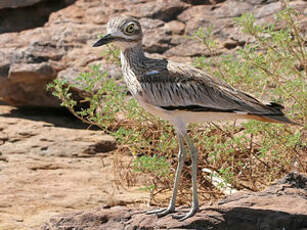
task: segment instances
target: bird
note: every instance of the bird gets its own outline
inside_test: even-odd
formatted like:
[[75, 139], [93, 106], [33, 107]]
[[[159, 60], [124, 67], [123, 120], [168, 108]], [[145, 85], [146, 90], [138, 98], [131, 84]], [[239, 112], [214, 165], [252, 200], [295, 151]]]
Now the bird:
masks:
[[[158, 59], [147, 57], [144, 52], [142, 45], [143, 34], [141, 25], [136, 17], [126, 15], [122, 15], [111, 18], [107, 24], [107, 34], [93, 44], [93, 48], [112, 43], [120, 49], [121, 68], [123, 73], [123, 77], [128, 89], [132, 95], [145, 110], [152, 114], [168, 121], [173, 125], [179, 146], [178, 159], [171, 199], [167, 208], [148, 211], [147, 214], [156, 214], [159, 218], [173, 213], [173, 217], [182, 221], [191, 217], [199, 210], [199, 205], [197, 187], [197, 176], [198, 152], [196, 148], [187, 133], [187, 124], [197, 122], [208, 122], [220, 120], [252, 119], [266, 122], [296, 124], [287, 118], [282, 111], [283, 106], [274, 102], [267, 103], [263, 103], [252, 96], [244, 92], [234, 88], [223, 81], [213, 77], [201, 70], [183, 63], [178, 63], [165, 59]], [[179, 184], [180, 176], [186, 156], [185, 143], [191, 155], [192, 167], [192, 202], [190, 210], [182, 215], [174, 215], [176, 198]]]

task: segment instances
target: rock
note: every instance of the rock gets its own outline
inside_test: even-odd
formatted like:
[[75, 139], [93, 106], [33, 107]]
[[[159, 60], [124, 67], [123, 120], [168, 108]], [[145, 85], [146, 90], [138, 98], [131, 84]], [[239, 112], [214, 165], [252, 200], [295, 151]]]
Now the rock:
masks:
[[0, 203], [0, 229], [6, 230], [21, 229], [39, 229], [40, 225], [46, 221], [52, 216], [58, 213], [76, 211], [95, 207], [99, 204], [106, 206], [138, 204], [146, 202], [148, 195], [143, 191], [139, 191], [137, 187], [124, 188], [123, 186], [118, 187], [116, 181], [118, 181], [114, 163], [118, 156], [122, 160], [129, 162], [131, 158], [125, 154], [118, 155], [116, 151], [112, 151], [116, 146], [113, 138], [96, 130], [85, 130], [89, 127], [72, 116], [67, 110], [50, 108], [21, 108], [17, 109], [0, 103], [0, 192], [1, 196]]
[[223, 2], [226, 0], [181, 0], [183, 1], [190, 4], [195, 5], [206, 5], [210, 4], [208, 5], [212, 4], [214, 5], [221, 2]]
[[[68, 69], [72, 66], [83, 66], [83, 68], [92, 62], [98, 59], [96, 55], [89, 52], [89, 49], [78, 49], [82, 43], [86, 42], [89, 37], [79, 35], [76, 31], [80, 30], [80, 26], [76, 25], [67, 29], [57, 25], [57, 32], [52, 34], [51, 28], [47, 29], [43, 31], [35, 30], [25, 32], [25, 37], [32, 37], [33, 41], [24, 41], [25, 48], [21, 48], [17, 51], [13, 48], [7, 47], [6, 51], [0, 54], [5, 61], [0, 67], [1, 79], [0, 94], [6, 102], [16, 106], [40, 106], [59, 107], [59, 100], [46, 91], [46, 84], [57, 77], [59, 73], [66, 67]], [[88, 27], [84, 30], [92, 30], [98, 26]], [[93, 32], [89, 32], [87, 36], [92, 36]], [[6, 41], [6, 35], [1, 38]], [[77, 76], [81, 73], [79, 68]], [[75, 57], [86, 57], [85, 59]], [[38, 40], [43, 38], [43, 42]]]
[[174, 21], [171, 21], [165, 24], [165, 28], [167, 31], [167, 33], [174, 34], [181, 34], [183, 33], [185, 28], [185, 24], [176, 20], [172, 20]]
[[3, 61], [0, 65], [0, 80], [2, 76], [2, 78], [3, 78], [7, 77], [9, 72], [10, 66], [11, 65], [7, 62], [4, 62], [4, 59]]
[[22, 64], [15, 64], [11, 65], [9, 71], [8, 76], [9, 74], [9, 80], [14, 83], [21, 83], [19, 82], [27, 83], [52, 80], [55, 76], [55, 70], [49, 65], [45, 63], [37, 64], [24, 64], [20, 63]]
[[224, 47], [228, 49], [232, 49], [238, 46], [243, 46], [245, 45], [245, 41], [239, 41], [231, 39], [227, 39], [229, 40], [226, 40], [223, 44]]
[[[43, 104], [50, 106], [57, 106], [59, 102], [55, 97], [51, 97], [49, 92], [46, 91], [46, 83], [55, 78], [56, 76], [56, 72], [53, 67], [46, 63], [28, 64], [21, 63], [19, 64], [13, 64], [11, 65], [7, 64], [2, 67], [2, 79], [0, 81], [4, 87], [0, 87], [0, 95], [2, 94], [4, 100], [12, 104], [17, 105], [24, 105], [28, 104], [35, 105], [39, 106]], [[8, 70], [8, 78], [3, 77], [3, 75], [7, 73]]]
[[59, 228], [68, 229], [82, 229], [86, 226], [87, 229], [104, 230], [123, 229], [124, 225], [123, 222], [128, 220], [131, 218], [131, 214], [129, 212], [128, 208], [124, 207], [117, 206], [117, 207], [108, 208], [104, 209], [97, 209], [95, 213], [89, 213], [81, 212], [73, 214], [64, 214], [61, 218], [61, 224], [59, 224], [59, 220], [57, 217], [49, 219], [51, 220], [46, 224], [40, 229], [44, 230], [59, 229]]
[[73, 3], [76, 0], [25, 0], [21, 1], [17, 0], [9, 1], [11, 0], [2, 0], [0, 3], [0, 13], [1, 17], [0, 24], [0, 33], [14, 32], [18, 32], [23, 30], [37, 27], [43, 25], [48, 20], [48, 16], [53, 12]]
[[268, 5], [265, 5], [258, 8], [254, 11], [254, 16], [257, 18], [263, 18], [265, 17], [273, 14], [276, 13], [282, 9], [282, 3], [280, 2], [274, 2]]
[[[58, 77], [67, 79], [71, 81], [82, 72], [89, 71], [91, 65], [100, 63], [102, 71], [109, 72], [109, 76], [117, 79], [121, 78], [121, 69], [116, 63], [111, 63], [102, 56], [103, 51], [108, 47], [95, 48], [91, 47], [98, 35], [104, 34], [106, 27], [105, 23], [112, 17], [122, 14], [128, 14], [136, 16], [142, 24], [144, 33], [144, 49], [152, 57], [168, 58], [176, 61], [191, 62], [193, 57], [202, 55], [210, 56], [209, 52], [201, 42], [191, 40], [186, 38], [200, 28], [206, 30], [209, 26], [213, 26], [213, 32], [220, 46], [216, 53], [230, 52], [237, 47], [253, 41], [250, 37], [242, 33], [234, 23], [234, 18], [248, 12], [255, 13], [257, 24], [274, 23], [274, 18], [273, 14], [281, 10], [281, 5], [280, 1], [268, 0], [270, 1], [254, 0], [243, 1], [237, 0], [194, 1], [184, 0], [132, 0], [128, 1], [124, 0], [109, 1], [101, 0], [74, 0], [56, 1], [46, 0], [30, 6], [14, 8], [6, 8], [0, 9], [1, 18], [0, 23], [0, 33], [4, 25], [9, 29], [2, 30], [12, 32], [0, 34], [0, 98], [13, 106], [37, 106], [60, 107], [60, 102], [49, 93], [45, 92], [46, 84], [50, 81]], [[29, 17], [26, 12], [33, 16], [33, 9], [27, 7], [34, 7], [38, 11], [47, 12], [42, 27], [14, 33], [12, 31], [24, 30], [17, 27], [23, 24], [17, 20], [22, 20], [24, 24], [30, 23], [28, 19], [38, 20], [39, 16], [35, 17]], [[304, 13], [306, 6], [306, 1], [296, 0], [288, 4]], [[5, 1], [6, 4], [15, 5], [20, 2], [24, 4], [36, 1]], [[298, 19], [303, 25], [303, 30], [307, 31], [306, 16]], [[20, 13], [8, 14], [9, 10], [21, 10]]]
[[44, 1], [46, 0], [25, 0], [21, 1], [17, 0], [8, 0], [10, 1], [5, 0], [0, 2], [0, 9], [7, 8], [15, 8], [28, 6], [33, 5], [40, 2]]
[[214, 14], [216, 17], [217, 18], [229, 18], [238, 17], [245, 13], [250, 12], [255, 6], [255, 5], [245, 2], [237, 0], [229, 0], [227, 1], [219, 7], [214, 10]]
[[[144, 48], [145, 52], [152, 53], [157, 53], [161, 54], [168, 50], [170, 46], [169, 43], [171, 39], [171, 38], [164, 27], [160, 27], [147, 33], [143, 40]], [[153, 38], [156, 40], [155, 42], [153, 39]]]
[[190, 35], [200, 27], [200, 26], [205, 27], [209, 26], [209, 23], [211, 23], [212, 13], [212, 6], [206, 5], [201, 5], [199, 6], [193, 6], [182, 12], [177, 18], [186, 25], [185, 29], [185, 33]]
[[163, 21], [158, 19], [143, 18], [139, 20], [142, 25], [142, 28], [144, 32], [144, 36], [143, 40], [144, 50], [149, 53], [157, 53], [161, 54], [162, 53], [170, 47], [169, 42], [171, 38], [170, 34], [167, 29], [163, 27], [164, 23]]
[[0, 156], [0, 161], [8, 162], [8, 159], [5, 157], [1, 156], [1, 153]]
[[306, 185], [307, 177], [303, 175], [292, 173], [261, 192], [238, 192], [221, 201], [217, 204], [212, 206], [205, 206], [201, 207], [201, 211], [194, 216], [184, 221], [180, 222], [170, 216], [159, 218], [155, 215], [147, 215], [142, 211], [129, 209], [126, 207], [98, 208], [90, 211], [82, 211], [73, 213], [61, 214], [53, 217], [40, 228], [44, 230], [69, 229], [83, 229], [94, 230], [123, 229], [127, 230], [138, 229], [148, 230], [155, 229], [190, 229], [239, 230], [278, 230], [282, 229], [301, 230], [307, 226], [307, 189]]
[[[200, 41], [192, 39], [186, 39], [185, 41], [178, 45], [166, 51], [164, 54], [167, 57], [177, 56], [186, 57], [208, 56], [207, 57], [212, 56], [212, 55]], [[219, 50], [215, 50], [215, 55], [216, 55], [223, 53]], [[189, 49], [186, 49], [186, 47], [189, 47]]]
[[[0, 126], [1, 135], [0, 136], [0, 151], [2, 154], [7, 156], [13, 154], [25, 154], [35, 156], [43, 156], [48, 157], [52, 156], [67, 157], [91, 157], [97, 154], [105, 153], [114, 150], [116, 147], [116, 143], [114, 138], [108, 135], [105, 135], [102, 131], [98, 131], [82, 129], [77, 130], [70, 127], [68, 123], [74, 123], [68, 118], [62, 117], [62, 126], [67, 122], [67, 127], [59, 127], [55, 128], [54, 125], [60, 125], [57, 123], [55, 124], [48, 122], [48, 119], [54, 119], [52, 113], [48, 115], [43, 111], [33, 117], [25, 115], [33, 109], [22, 111], [17, 111], [11, 110], [11, 116], [21, 116], [38, 120], [44, 117], [46, 121], [43, 121], [34, 123], [30, 120], [21, 120], [17, 118], [11, 117], [0, 116], [0, 124], [8, 124], [5, 126]], [[49, 109], [50, 110], [45, 111], [49, 113], [53, 111]], [[83, 128], [88, 126], [83, 125]]]
[[[2, 153], [7, 155], [16, 153], [21, 154], [46, 156], [73, 157], [89, 157], [96, 154], [108, 152], [114, 150], [116, 147], [115, 139], [109, 135], [104, 135], [102, 131], [80, 130], [76, 131], [72, 129], [64, 128], [59, 128], [55, 129], [52, 127], [44, 127], [44, 123], [39, 123], [34, 126], [31, 122], [24, 121], [19, 124], [23, 126], [23, 131], [18, 133], [18, 130], [10, 129], [7, 134], [7, 130], [3, 130], [7, 137], [7, 140], [0, 146], [0, 150]], [[36, 132], [39, 128], [42, 132]]]
[[159, 19], [167, 22], [176, 19], [177, 15], [178, 15], [189, 6], [179, 0], [159, 0], [157, 1], [150, 1], [133, 8], [131, 12], [134, 16], [140, 18], [144, 17], [156, 19]]
[[[232, 33], [236, 29], [234, 26], [234, 17], [237, 17], [247, 12], [251, 12], [255, 6], [251, 5], [247, 3], [243, 3], [238, 4], [237, 0], [229, 0], [224, 3], [217, 6], [204, 5], [194, 6], [186, 10], [178, 16], [178, 19], [186, 24], [185, 33], [191, 35], [201, 27], [205, 32], [209, 26], [213, 28], [213, 32], [216, 38], [223, 40], [227, 40]], [[224, 31], [227, 30], [227, 32]]]

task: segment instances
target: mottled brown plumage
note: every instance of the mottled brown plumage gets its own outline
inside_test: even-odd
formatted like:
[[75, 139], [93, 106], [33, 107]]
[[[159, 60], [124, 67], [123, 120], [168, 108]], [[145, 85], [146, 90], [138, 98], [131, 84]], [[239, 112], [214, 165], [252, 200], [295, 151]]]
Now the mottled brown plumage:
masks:
[[113, 42], [121, 48], [121, 61], [124, 78], [131, 93], [145, 109], [151, 113], [169, 121], [174, 125], [176, 131], [179, 144], [179, 151], [178, 155], [179, 161], [176, 172], [172, 198], [168, 208], [149, 212], [158, 214], [158, 216], [163, 216], [175, 211], [175, 203], [180, 175], [186, 154], [184, 146], [184, 141], [188, 144], [191, 155], [192, 163], [192, 206], [190, 211], [185, 216], [176, 216], [182, 220], [189, 218], [198, 211], [197, 181], [196, 183], [198, 153], [188, 136], [186, 130], [186, 124], [192, 122], [201, 122], [217, 120], [227, 120], [245, 118], [271, 122], [288, 123], [292, 123], [282, 112], [283, 107], [275, 103], [266, 104], [262, 103], [248, 94], [234, 88], [222, 81], [211, 77], [206, 73], [191, 66], [183, 64], [172, 62], [165, 59], [153, 59], [145, 56], [142, 47], [142, 39], [143, 35], [141, 26], [135, 18], [127, 16], [124, 16], [111, 19], [107, 25], [108, 34], [93, 45], [98, 46]]

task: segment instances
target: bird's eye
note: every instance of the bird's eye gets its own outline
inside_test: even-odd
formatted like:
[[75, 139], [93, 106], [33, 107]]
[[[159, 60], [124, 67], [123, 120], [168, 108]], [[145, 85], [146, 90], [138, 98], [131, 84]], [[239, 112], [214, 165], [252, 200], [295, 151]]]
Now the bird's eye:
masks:
[[134, 31], [134, 24], [130, 24], [126, 27], [125, 32], [128, 33], [133, 33]]

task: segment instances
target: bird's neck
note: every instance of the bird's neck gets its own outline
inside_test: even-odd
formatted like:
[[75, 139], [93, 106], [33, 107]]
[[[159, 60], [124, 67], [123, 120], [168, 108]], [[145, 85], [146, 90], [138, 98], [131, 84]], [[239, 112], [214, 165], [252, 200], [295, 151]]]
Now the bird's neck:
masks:
[[141, 71], [144, 67], [145, 60], [148, 58], [145, 55], [141, 44], [136, 44], [135, 46], [131, 47], [121, 50], [121, 60], [122, 68], [123, 70], [128, 68], [134, 72], [136, 71], [137, 72]]
[[144, 54], [144, 52], [141, 45], [142, 44], [138, 45], [124, 49], [121, 50], [121, 61], [123, 76], [129, 90], [133, 96], [136, 96], [139, 89], [138, 76], [142, 75], [146, 69], [145, 60], [147, 59]]

